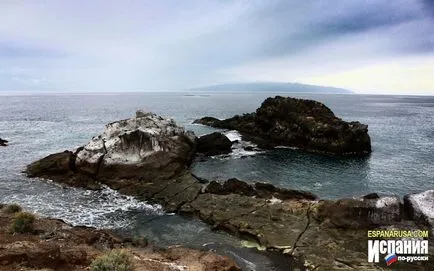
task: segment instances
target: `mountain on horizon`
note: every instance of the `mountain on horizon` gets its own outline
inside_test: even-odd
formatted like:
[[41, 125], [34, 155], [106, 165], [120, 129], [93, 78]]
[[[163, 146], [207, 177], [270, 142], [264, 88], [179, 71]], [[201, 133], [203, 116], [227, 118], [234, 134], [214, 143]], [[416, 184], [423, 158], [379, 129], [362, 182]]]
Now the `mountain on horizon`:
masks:
[[280, 92], [303, 93], [316, 93], [339, 94], [350, 94], [355, 92], [347, 89], [332, 87], [313, 85], [294, 83], [265, 82], [249, 82], [247, 83], [235, 83], [219, 84], [200, 87], [192, 88], [187, 90], [194, 91], [262, 91], [269, 92], [267, 91]]

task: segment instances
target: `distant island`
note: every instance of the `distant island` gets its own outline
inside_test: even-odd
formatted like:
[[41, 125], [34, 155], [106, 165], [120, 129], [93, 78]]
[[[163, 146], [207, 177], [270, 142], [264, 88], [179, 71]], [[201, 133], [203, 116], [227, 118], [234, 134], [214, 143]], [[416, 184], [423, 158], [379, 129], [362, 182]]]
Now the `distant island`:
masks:
[[354, 93], [347, 89], [331, 87], [294, 83], [267, 82], [249, 82], [245, 83], [235, 83], [219, 84], [187, 89], [190, 91], [249, 91], [280, 92], [303, 93], [318, 93], [341, 94], [349, 94]]

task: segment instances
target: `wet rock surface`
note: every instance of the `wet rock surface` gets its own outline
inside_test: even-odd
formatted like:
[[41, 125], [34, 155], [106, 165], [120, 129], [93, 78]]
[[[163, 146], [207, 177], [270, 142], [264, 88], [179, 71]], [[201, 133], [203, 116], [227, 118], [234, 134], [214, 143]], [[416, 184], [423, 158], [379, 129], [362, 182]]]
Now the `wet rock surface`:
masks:
[[255, 112], [222, 120], [211, 117], [204, 117], [193, 122], [219, 128], [237, 130], [243, 134], [244, 138], [257, 144], [261, 147], [270, 148], [278, 146], [285, 146], [296, 147], [306, 151], [330, 154], [344, 156], [365, 156], [371, 153], [371, 145], [370, 138], [368, 134], [368, 126], [357, 122], [346, 122], [335, 116], [333, 112], [323, 104], [316, 101], [277, 96], [273, 98], [267, 98]]
[[1, 138], [0, 139], [0, 146], [7, 146], [8, 141]]
[[218, 132], [215, 132], [210, 134], [199, 137], [197, 141], [197, 146], [196, 148], [197, 152], [210, 156], [230, 153], [231, 151], [232, 142], [224, 135], [223, 134]]
[[84, 227], [72, 227], [59, 220], [39, 218], [35, 221], [34, 232], [23, 234], [11, 234], [9, 230], [15, 214], [10, 214], [5, 211], [6, 206], [0, 209], [0, 270], [4, 271], [27, 270], [88, 270], [92, 260], [111, 249], [123, 248], [133, 255], [135, 270], [199, 270], [206, 271], [219, 270], [234, 271], [241, 270], [230, 258], [205, 250], [198, 250], [180, 247], [176, 247], [164, 249], [150, 246], [121, 238], [108, 231]]

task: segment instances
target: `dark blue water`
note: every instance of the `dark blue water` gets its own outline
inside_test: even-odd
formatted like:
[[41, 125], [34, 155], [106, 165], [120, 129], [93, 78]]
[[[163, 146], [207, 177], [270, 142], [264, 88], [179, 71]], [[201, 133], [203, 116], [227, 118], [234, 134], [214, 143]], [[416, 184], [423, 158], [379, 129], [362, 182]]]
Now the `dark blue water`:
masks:
[[[61, 218], [71, 223], [104, 227], [132, 229], [159, 242], [177, 243], [203, 242], [214, 238], [231, 242], [236, 242], [227, 235], [211, 232], [204, 223], [165, 215], [159, 207], [138, 202], [108, 189], [101, 192], [90, 192], [79, 189], [63, 189], [49, 182], [37, 180], [29, 180], [20, 173], [26, 164], [51, 153], [73, 148], [87, 143], [93, 135], [101, 133], [106, 123], [133, 116], [137, 108], [171, 117], [200, 136], [214, 130], [203, 126], [191, 124], [194, 119], [207, 115], [223, 118], [255, 110], [265, 98], [279, 93], [209, 93], [193, 96], [182, 93], [135, 94], [79, 95], [62, 94], [53, 95], [0, 96], [0, 137], [10, 140], [10, 146], [0, 149], [0, 202], [16, 202], [39, 214]], [[402, 195], [434, 188], [434, 97], [351, 95], [291, 95], [293, 96], [314, 99], [323, 102], [339, 116], [348, 121], [357, 120], [368, 125], [373, 147], [372, 156], [362, 159], [345, 159], [315, 155], [287, 149], [281, 149], [244, 156], [215, 157], [195, 164], [193, 168], [196, 174], [211, 179], [223, 179], [234, 177], [255, 181], [259, 180], [273, 183], [283, 187], [307, 190], [326, 198], [355, 196], [373, 192]], [[196, 237], [195, 232], [203, 233], [202, 237]], [[148, 220], [154, 216], [162, 216], [157, 219]], [[167, 228], [157, 226], [167, 224]]]

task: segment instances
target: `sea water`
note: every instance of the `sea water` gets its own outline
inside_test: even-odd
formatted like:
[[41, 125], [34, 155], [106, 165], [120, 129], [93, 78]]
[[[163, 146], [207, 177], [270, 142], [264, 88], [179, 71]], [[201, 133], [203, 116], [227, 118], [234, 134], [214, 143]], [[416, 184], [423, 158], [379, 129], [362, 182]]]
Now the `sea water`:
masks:
[[[205, 126], [192, 124], [193, 120], [207, 115], [223, 119], [238, 114], [253, 112], [266, 97], [278, 95], [289, 96], [283, 93], [199, 93], [167, 92], [163, 93], [57, 94], [0, 95], [0, 137], [10, 141], [9, 147], [0, 147], [0, 203], [15, 202], [40, 215], [62, 219], [72, 224], [116, 229], [134, 235], [145, 236], [152, 241], [164, 245], [183, 244], [200, 246], [211, 241], [234, 245], [238, 240], [224, 233], [213, 232], [208, 225], [199, 221], [165, 213], [161, 206], [144, 203], [106, 188], [101, 191], [90, 191], [74, 188], [65, 188], [45, 180], [26, 178], [21, 172], [28, 163], [52, 153], [74, 148], [86, 144], [92, 136], [102, 133], [105, 124], [117, 120], [132, 117], [137, 109], [154, 112], [174, 119], [180, 124], [200, 135], [217, 130]], [[282, 187], [305, 190], [317, 194], [322, 198], [334, 198], [358, 196], [373, 192], [399, 196], [434, 188], [434, 97], [420, 96], [408, 96], [291, 94], [290, 96], [313, 99], [323, 102], [334, 111], [336, 115], [348, 121], [359, 121], [369, 125], [373, 151], [367, 158], [342, 158], [311, 154], [288, 148], [280, 148], [270, 151], [259, 150], [251, 143], [246, 141], [235, 131], [222, 131], [235, 143], [231, 154], [213, 157], [195, 162], [193, 168], [194, 174], [209, 179], [222, 180], [234, 177], [246, 180], [269, 182]], [[252, 146], [254, 150], [244, 151], [245, 146]]]

